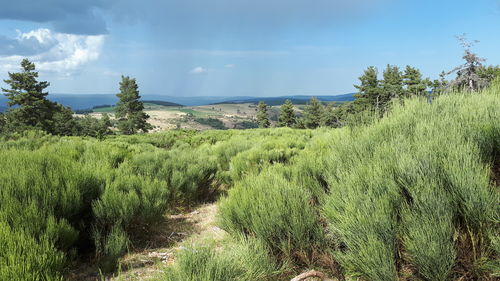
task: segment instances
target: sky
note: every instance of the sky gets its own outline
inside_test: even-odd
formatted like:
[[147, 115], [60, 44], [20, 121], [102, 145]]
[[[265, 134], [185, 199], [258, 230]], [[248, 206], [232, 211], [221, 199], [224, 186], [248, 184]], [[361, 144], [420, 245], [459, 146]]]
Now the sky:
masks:
[[462, 50], [454, 36], [466, 33], [469, 39], [481, 41], [472, 49], [491, 64], [500, 64], [500, 0], [264, 0], [84, 0], [0, 0], [0, 79], [7, 79], [7, 72], [18, 71], [21, 58], [28, 58], [36, 63], [41, 80], [51, 81], [50, 93], [86, 94], [116, 94], [122, 74], [136, 78], [142, 94], [177, 96], [271, 96], [294, 95], [334, 95], [354, 92], [357, 79], [367, 66], [376, 66], [380, 73], [387, 64], [401, 66], [411, 65], [420, 69], [425, 76], [435, 79], [442, 70], [448, 71], [461, 64]]

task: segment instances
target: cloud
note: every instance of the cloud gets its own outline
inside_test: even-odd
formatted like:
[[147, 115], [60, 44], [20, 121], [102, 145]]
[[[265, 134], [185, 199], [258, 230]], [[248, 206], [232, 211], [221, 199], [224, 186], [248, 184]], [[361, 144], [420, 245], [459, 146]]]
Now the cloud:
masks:
[[228, 68], [233, 68], [236, 66], [233, 64], [226, 64], [225, 67]]
[[192, 74], [199, 74], [208, 72], [208, 70], [200, 66], [198, 67], [196, 67], [189, 72]]
[[0, 49], [0, 64], [2, 64], [2, 69], [11, 71], [19, 68], [19, 63], [22, 58], [26, 57], [35, 62], [38, 70], [49, 72], [56, 72], [68, 74], [77, 71], [89, 62], [97, 60], [101, 52], [101, 49], [105, 39], [105, 35], [82, 35], [68, 34], [53, 32], [48, 29], [38, 29], [26, 33], [18, 32], [18, 36], [12, 39], [4, 37], [0, 37], [0, 41], [9, 43]]
[[143, 0], [139, 6], [132, 0], [113, 1], [109, 11], [116, 20], [123, 22], [145, 22], [169, 30], [181, 29], [186, 31], [202, 33], [207, 30], [231, 31], [238, 32], [259, 29], [261, 33], [272, 33], [291, 26], [299, 28], [309, 26], [320, 27], [325, 24], [335, 23], [340, 20], [353, 19], [366, 13], [370, 13], [375, 6], [394, 0], [312, 0], [255, 0], [251, 1], [245, 0], [187, 0], [167, 1]]
[[91, 35], [106, 34], [107, 30], [106, 23], [101, 12], [109, 8], [112, 1], [102, 0], [87, 0], [83, 1], [61, 0], [45, 0], [41, 1], [25, 0], [18, 0], [12, 1], [0, 0], [0, 19], [27, 21], [39, 23], [48, 23], [53, 25], [56, 32], [86, 35]]
[[339, 18], [350, 18], [359, 15], [361, 11], [369, 11], [373, 7], [389, 0], [317, 0], [313, 1], [307, 0], [211, 0], [172, 0], [168, 1], [150, 0], [144, 0], [139, 3], [134, 0], [87, 0], [83, 1], [69, 0], [19, 0], [13, 1], [1, 0], [0, 19], [17, 20], [51, 24], [56, 32], [85, 35], [92, 35], [105, 34], [109, 31], [106, 23], [113, 20], [124, 23], [132, 23], [141, 22], [169, 29], [181, 29], [187, 31], [216, 30], [216, 28], [227, 30], [239, 31], [257, 26], [265, 26], [270, 31], [291, 24], [296, 24], [302, 26], [323, 24], [331, 22]]
[[[136, 5], [136, 1], [128, 0], [123, 0], [119, 1], [114, 1], [113, 10], [121, 12], [122, 17], [126, 17], [133, 16], [142, 20], [153, 20], [153, 18], [147, 17], [137, 17], [138, 15], [155, 13], [164, 15], [161, 19], [166, 20], [173, 19], [178, 20], [186, 16], [190, 19], [199, 18], [204, 19], [209, 18], [214, 19], [218, 22], [224, 22], [228, 23], [238, 18], [238, 22], [231, 22], [235, 24], [242, 21], [246, 21], [250, 20], [256, 22], [262, 21], [267, 22], [271, 21], [277, 23], [285, 21], [305, 20], [307, 22], [343, 15], [349, 16], [357, 13], [361, 10], [367, 10], [376, 5], [388, 0], [315, 0], [313, 3], [309, 0], [255, 0], [251, 1], [245, 0], [217, 0], [213, 1], [201, 0], [166, 1], [144, 0], [141, 5]], [[135, 6], [135, 10], [130, 8]], [[210, 24], [208, 21], [203, 23]]]
[[49, 30], [43, 29], [38, 30], [29, 32], [30, 33], [22, 33], [18, 30], [18, 36], [15, 38], [9, 38], [5, 36], [0, 35], [0, 56], [11, 55], [17, 55], [28, 56], [43, 52], [48, 50], [54, 46], [57, 42], [51, 36]]
[[109, 70], [105, 70], [103, 73], [103, 75], [107, 76], [116, 77], [122, 76], [121, 75], [121, 74], [115, 71]]

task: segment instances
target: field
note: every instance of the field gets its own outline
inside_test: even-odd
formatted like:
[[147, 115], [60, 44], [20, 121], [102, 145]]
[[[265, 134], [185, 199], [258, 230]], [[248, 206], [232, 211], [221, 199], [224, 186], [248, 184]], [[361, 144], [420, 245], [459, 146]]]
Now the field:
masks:
[[[219, 127], [209, 126], [210, 122], [205, 122], [199, 119], [217, 119], [221, 121], [226, 129], [243, 128], [242, 124], [249, 123], [255, 124], [256, 109], [256, 105], [251, 103], [235, 104], [219, 104], [199, 106], [190, 107], [176, 106], [166, 106], [149, 103], [145, 103], [145, 112], [151, 117], [149, 121], [155, 127], [154, 132], [175, 129], [192, 129], [196, 130], [219, 129]], [[108, 114], [114, 119], [114, 107], [102, 107], [93, 109], [92, 116], [99, 118], [104, 113]], [[274, 107], [275, 112], [278, 107]]]
[[[500, 84], [478, 94], [453, 93], [434, 99], [432, 103], [416, 98], [394, 105], [390, 113], [382, 119], [367, 119], [357, 125], [336, 129], [303, 130], [284, 128], [241, 130], [175, 130], [150, 134], [127, 136], [114, 135], [102, 140], [78, 137], [58, 137], [32, 132], [3, 139], [0, 146], [0, 280], [94, 280], [100, 276], [119, 279], [215, 281], [234, 280], [289, 280], [295, 276], [313, 269], [338, 280], [394, 281], [399, 280], [498, 280], [500, 276], [500, 195], [499, 191], [500, 151]], [[253, 104], [243, 105], [219, 105], [189, 108], [160, 108], [156, 105], [147, 105], [146, 112], [155, 120], [168, 119], [179, 120], [192, 113], [192, 118], [222, 116], [224, 124], [254, 116]]]

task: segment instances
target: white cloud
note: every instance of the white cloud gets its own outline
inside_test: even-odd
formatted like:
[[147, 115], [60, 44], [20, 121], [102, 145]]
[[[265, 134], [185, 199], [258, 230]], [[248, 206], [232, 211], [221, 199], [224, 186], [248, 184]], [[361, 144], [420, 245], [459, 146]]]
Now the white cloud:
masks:
[[226, 64], [225, 67], [228, 68], [234, 68], [235, 66], [235, 64]]
[[196, 67], [189, 72], [192, 74], [199, 74], [208, 72], [208, 70], [200, 66], [198, 67]]
[[17, 39], [19, 41], [27, 40], [36, 39], [40, 45], [48, 45], [56, 41], [53, 37], [51, 32], [49, 29], [45, 29], [41, 28], [42, 29], [33, 30], [29, 32], [23, 33], [19, 30], [16, 30], [18, 34]]
[[108, 76], [114, 77], [118, 77], [122, 75], [121, 74], [117, 72], [109, 70], [105, 70], [103, 73], [103, 75]]
[[0, 54], [0, 62], [2, 70], [15, 70], [19, 69], [19, 63], [22, 58], [26, 57], [35, 63], [38, 70], [42, 71], [62, 73], [69, 76], [72, 72], [80, 70], [86, 64], [99, 58], [103, 44], [105, 39], [105, 35], [82, 35], [68, 34], [53, 32], [48, 29], [39, 29], [24, 33], [18, 31], [18, 36], [14, 39], [22, 45], [32, 44], [34, 52], [28, 55], [24, 55], [20, 52], [16, 54], [16, 49], [9, 54], [5, 55]]

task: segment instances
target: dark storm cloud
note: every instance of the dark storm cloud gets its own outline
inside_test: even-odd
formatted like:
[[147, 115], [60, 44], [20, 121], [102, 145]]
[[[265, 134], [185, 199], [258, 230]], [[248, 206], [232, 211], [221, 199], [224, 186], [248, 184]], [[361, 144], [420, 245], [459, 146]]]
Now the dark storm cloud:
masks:
[[342, 25], [371, 13], [373, 8], [379, 4], [394, 0], [174, 0], [166, 1], [144, 0], [137, 4], [131, 0], [122, 0], [114, 2], [111, 10], [114, 22], [122, 24], [141, 23], [148, 25], [147, 35], [152, 34], [156, 43], [177, 48], [216, 48], [229, 45], [236, 49], [246, 49], [271, 48], [281, 40], [298, 40], [306, 38], [308, 34], [312, 37], [316, 31], [324, 30], [336, 25]]
[[42, 23], [49, 23], [53, 25], [55, 30], [59, 32], [86, 35], [94, 35], [107, 33], [106, 23], [99, 11], [103, 9], [107, 9], [112, 2], [104, 0], [7, 0], [0, 0], [0, 19], [18, 20]]
[[338, 18], [356, 17], [361, 10], [367, 10], [375, 4], [386, 0], [252, 0], [171, 0], [165, 1], [155, 0], [15, 0], [1, 0], [0, 19], [20, 20], [52, 24], [55, 30], [59, 32], [90, 35], [103, 34], [108, 33], [104, 16], [122, 23], [141, 22], [164, 27], [168, 29], [187, 30], [194, 28], [207, 30], [212, 29], [230, 30], [249, 29], [266, 26], [268, 31], [287, 25], [294, 24], [304, 25], [329, 23]]

